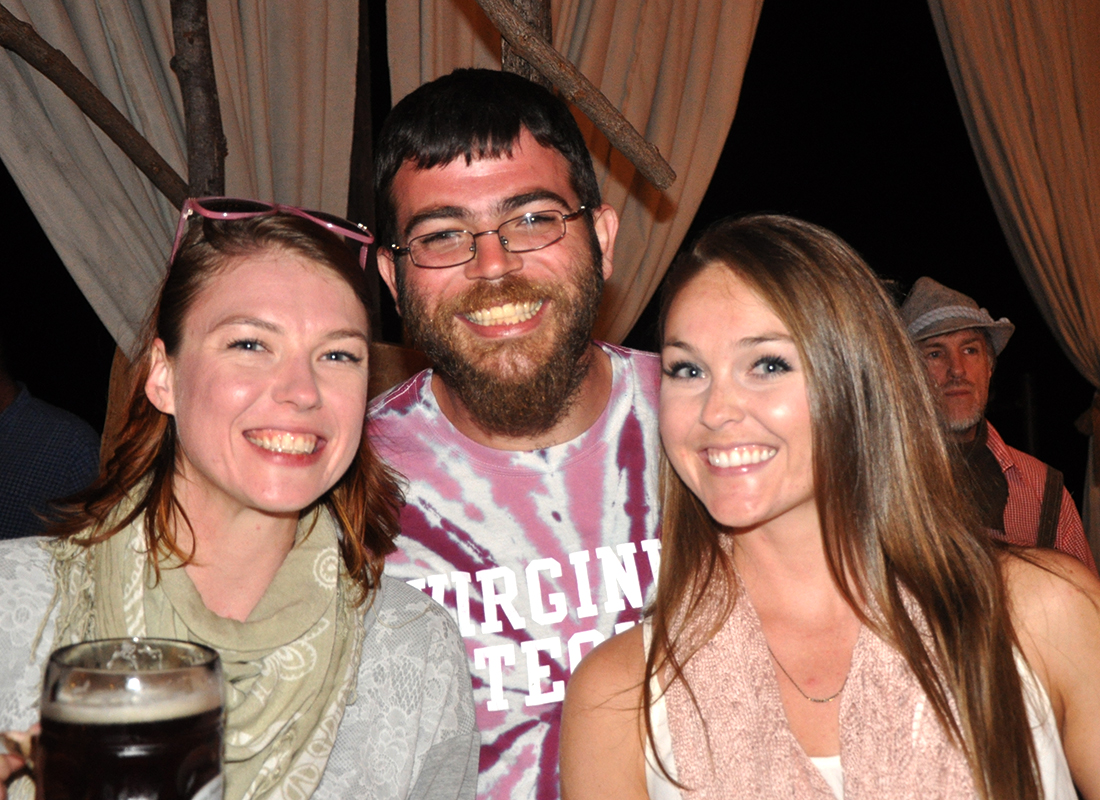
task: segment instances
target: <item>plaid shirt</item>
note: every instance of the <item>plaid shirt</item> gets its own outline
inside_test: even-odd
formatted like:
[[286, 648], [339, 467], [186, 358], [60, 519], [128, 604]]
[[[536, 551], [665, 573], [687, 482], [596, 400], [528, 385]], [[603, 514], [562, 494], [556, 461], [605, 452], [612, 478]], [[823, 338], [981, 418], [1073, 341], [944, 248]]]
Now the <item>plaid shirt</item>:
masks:
[[[1009, 487], [1008, 499], [1004, 512], [1004, 538], [1014, 545], [1035, 546], [1037, 542], [1039, 518], [1046, 478], [1047, 465], [1039, 460], [1007, 445], [991, 424], [987, 422], [987, 445], [1001, 467]], [[1097, 567], [1085, 536], [1081, 519], [1069, 493], [1064, 487], [1054, 548], [1077, 558], [1096, 573]]]

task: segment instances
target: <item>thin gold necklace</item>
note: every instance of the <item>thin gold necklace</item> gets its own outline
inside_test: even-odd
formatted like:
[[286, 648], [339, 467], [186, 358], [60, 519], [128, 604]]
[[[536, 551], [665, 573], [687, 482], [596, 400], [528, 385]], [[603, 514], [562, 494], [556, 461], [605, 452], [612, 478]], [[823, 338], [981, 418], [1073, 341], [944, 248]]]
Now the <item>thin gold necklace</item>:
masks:
[[801, 696], [814, 703], [821, 704], [828, 703], [834, 700], [843, 692], [850, 674], [850, 667], [841, 686], [835, 693], [828, 697], [824, 698], [818, 698], [808, 695], [797, 683], [775, 655], [767, 641], [765, 640], [766, 646], [770, 655], [782, 672], [788, 679]]

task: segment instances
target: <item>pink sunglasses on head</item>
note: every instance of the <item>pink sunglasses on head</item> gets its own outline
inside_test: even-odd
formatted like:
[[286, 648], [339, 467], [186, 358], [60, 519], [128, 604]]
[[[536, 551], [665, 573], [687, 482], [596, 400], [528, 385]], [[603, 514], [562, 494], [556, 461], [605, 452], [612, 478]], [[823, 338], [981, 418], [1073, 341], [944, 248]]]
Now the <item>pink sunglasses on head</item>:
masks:
[[374, 241], [374, 237], [365, 226], [322, 211], [306, 210], [292, 206], [246, 199], [223, 197], [187, 198], [181, 211], [169, 263], [174, 261], [189, 218], [193, 213], [214, 220], [238, 220], [284, 213], [291, 214], [307, 219], [337, 235], [350, 238], [360, 243], [359, 266], [365, 269], [368, 245]]

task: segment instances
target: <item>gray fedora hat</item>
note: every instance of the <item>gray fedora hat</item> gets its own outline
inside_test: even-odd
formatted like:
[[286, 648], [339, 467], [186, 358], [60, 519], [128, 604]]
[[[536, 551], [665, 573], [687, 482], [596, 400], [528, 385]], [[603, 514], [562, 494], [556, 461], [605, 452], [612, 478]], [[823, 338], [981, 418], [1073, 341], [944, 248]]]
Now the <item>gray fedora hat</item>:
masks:
[[970, 297], [944, 286], [927, 276], [918, 279], [900, 309], [910, 337], [916, 341], [971, 328], [981, 328], [987, 331], [992, 343], [995, 355], [1000, 355], [1014, 331], [1014, 326], [1006, 317], [995, 321], [986, 309], [982, 308]]

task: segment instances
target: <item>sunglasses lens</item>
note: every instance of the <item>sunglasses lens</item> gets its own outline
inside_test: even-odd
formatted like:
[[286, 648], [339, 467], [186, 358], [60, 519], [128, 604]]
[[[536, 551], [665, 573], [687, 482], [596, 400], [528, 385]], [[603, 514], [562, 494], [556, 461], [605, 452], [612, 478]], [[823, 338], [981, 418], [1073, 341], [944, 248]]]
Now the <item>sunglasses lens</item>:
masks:
[[274, 210], [272, 205], [258, 201], [243, 199], [220, 197], [208, 198], [197, 201], [203, 210], [215, 214], [243, 214], [268, 212]]
[[341, 230], [354, 232], [363, 235], [369, 236], [370, 233], [366, 226], [352, 222], [346, 219], [323, 211], [315, 210], [308, 210], [302, 209], [305, 213], [328, 225]]

